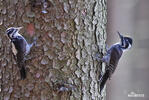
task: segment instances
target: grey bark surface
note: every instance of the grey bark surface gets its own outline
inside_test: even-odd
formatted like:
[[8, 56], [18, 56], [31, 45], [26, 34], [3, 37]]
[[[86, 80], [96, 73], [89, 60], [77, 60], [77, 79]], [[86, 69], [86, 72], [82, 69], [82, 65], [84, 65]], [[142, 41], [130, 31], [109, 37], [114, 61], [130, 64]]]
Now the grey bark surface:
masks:
[[[101, 53], [105, 53], [106, 29], [107, 17], [106, 19], [107, 14], [106, 9], [107, 9], [106, 0], [48, 0], [47, 14], [44, 14], [41, 12], [42, 8], [42, 2], [39, 0], [1, 0], [0, 3], [0, 100], [100, 100], [99, 87], [99, 83], [98, 81], [102, 66], [105, 66], [98, 62], [93, 58], [97, 52]], [[12, 54], [10, 42], [6, 36], [5, 31], [8, 27], [12, 27], [12, 26], [16, 27], [21, 26], [24, 28], [19, 32], [31, 43], [34, 37], [37, 37], [37, 44], [32, 48], [31, 52], [28, 56], [30, 59], [26, 61], [27, 78], [24, 80], [20, 80], [19, 70], [15, 61]], [[68, 90], [61, 91], [62, 87], [66, 87]]]

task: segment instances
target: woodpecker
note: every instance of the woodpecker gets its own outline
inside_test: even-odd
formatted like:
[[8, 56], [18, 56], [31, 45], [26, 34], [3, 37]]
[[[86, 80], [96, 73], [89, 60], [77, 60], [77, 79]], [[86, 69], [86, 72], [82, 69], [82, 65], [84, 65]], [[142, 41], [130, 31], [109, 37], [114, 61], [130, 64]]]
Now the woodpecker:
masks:
[[25, 63], [25, 59], [26, 55], [28, 55], [32, 46], [35, 44], [35, 40], [33, 43], [29, 44], [24, 37], [20, 34], [19, 33], [19, 32], [22, 27], [11, 27], [7, 29], [6, 32], [7, 35], [11, 41], [12, 45], [12, 51], [17, 61], [17, 65], [18, 65], [20, 71], [21, 79], [23, 79], [23, 81], [26, 77]]
[[119, 32], [117, 32], [120, 38], [121, 42], [119, 43], [117, 43], [111, 46], [107, 51], [106, 55], [104, 56], [102, 57], [104, 58], [97, 58], [98, 61], [105, 62], [106, 66], [105, 69], [105, 73], [101, 75], [100, 80], [99, 78], [100, 86], [100, 93], [101, 93], [103, 88], [104, 88], [105, 85], [107, 80], [110, 79], [111, 76], [114, 72], [123, 53], [124, 51], [129, 49], [130, 48], [131, 48], [133, 42], [132, 38], [128, 37], [126, 37], [122, 36]]

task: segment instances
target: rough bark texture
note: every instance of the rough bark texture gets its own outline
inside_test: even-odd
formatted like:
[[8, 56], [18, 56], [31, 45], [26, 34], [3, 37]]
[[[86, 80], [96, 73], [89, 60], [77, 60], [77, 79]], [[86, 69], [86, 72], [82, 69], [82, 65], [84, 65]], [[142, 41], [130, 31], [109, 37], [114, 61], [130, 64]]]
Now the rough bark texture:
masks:
[[[48, 6], [46, 9], [49, 12], [46, 14], [42, 13], [42, 4], [41, 0], [1, 0], [0, 3], [0, 100], [100, 100], [99, 87], [98, 80], [101, 68], [101, 64], [97, 63], [94, 59], [95, 54], [98, 52], [105, 52], [106, 28], [106, 0], [47, 0]], [[6, 36], [5, 31], [8, 27], [12, 27], [21, 26], [24, 28], [19, 32], [31, 43], [34, 37], [37, 37], [37, 44], [32, 48], [31, 52], [28, 57], [30, 60], [26, 60], [27, 79], [23, 80], [20, 80], [20, 75], [19, 70], [11, 52], [11, 47], [10, 42]], [[62, 88], [64, 87], [68, 88], [65, 90]]]

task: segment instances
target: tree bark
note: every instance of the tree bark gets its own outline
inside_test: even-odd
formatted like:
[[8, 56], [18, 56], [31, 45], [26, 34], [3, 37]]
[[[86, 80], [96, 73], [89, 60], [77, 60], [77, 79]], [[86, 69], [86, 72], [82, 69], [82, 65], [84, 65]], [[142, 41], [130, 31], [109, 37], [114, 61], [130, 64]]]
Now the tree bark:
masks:
[[[106, 9], [107, 9], [106, 0], [50, 0], [44, 1], [47, 3], [47, 7], [43, 8], [43, 2], [40, 0], [0, 0], [0, 13], [1, 11], [0, 20], [0, 82], [0, 100], [101, 100], [100, 97], [99, 90], [100, 90], [98, 81], [101, 70], [104, 65], [98, 62], [94, 58], [97, 52], [100, 54], [105, 53], [106, 29], [107, 17], [106, 19], [107, 14]], [[13, 57], [10, 43], [4, 31], [9, 27], [17, 27], [22, 25], [23, 29], [19, 32], [31, 43], [34, 37], [37, 37], [37, 43], [32, 49], [30, 53], [27, 57], [26, 63], [27, 77], [25, 80], [21, 80], [20, 77], [19, 69], [16, 62]], [[43, 9], [46, 9], [47, 13], [42, 12]]]

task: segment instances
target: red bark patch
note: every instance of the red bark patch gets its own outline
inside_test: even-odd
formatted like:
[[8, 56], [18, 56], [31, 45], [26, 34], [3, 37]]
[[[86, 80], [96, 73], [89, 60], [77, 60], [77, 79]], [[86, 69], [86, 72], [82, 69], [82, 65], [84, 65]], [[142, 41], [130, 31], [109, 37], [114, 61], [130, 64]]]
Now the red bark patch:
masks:
[[35, 33], [35, 29], [33, 24], [29, 24], [27, 27], [27, 33], [31, 36], [33, 36]]

